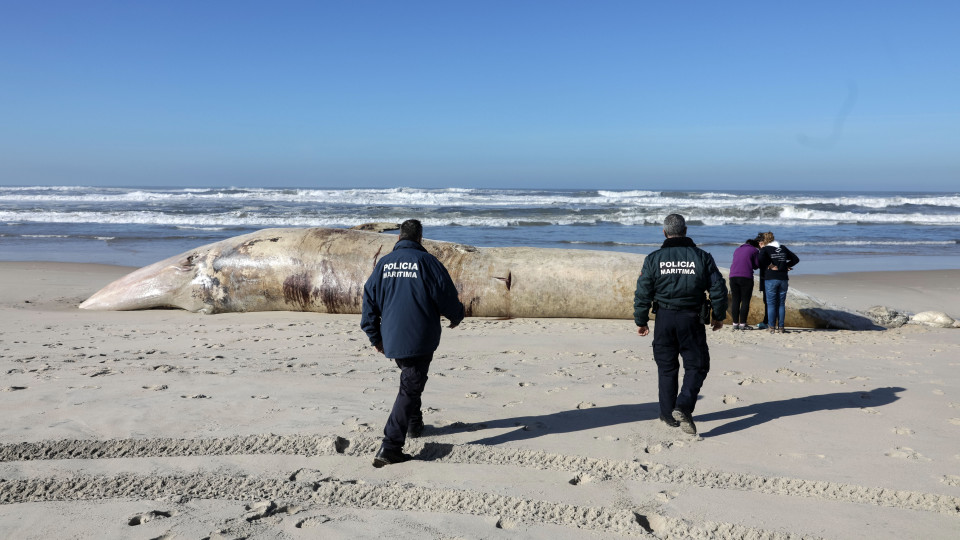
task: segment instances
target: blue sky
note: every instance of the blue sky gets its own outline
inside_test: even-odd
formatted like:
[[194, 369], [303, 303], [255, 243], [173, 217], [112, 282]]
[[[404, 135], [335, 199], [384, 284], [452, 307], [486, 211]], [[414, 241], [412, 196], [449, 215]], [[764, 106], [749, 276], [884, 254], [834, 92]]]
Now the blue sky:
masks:
[[960, 182], [960, 39], [958, 2], [891, 2], [397, 1], [279, 2], [207, 1], [52, 1], [5, 2], [0, 19], [0, 184], [198, 186], [411, 187], [490, 187], [652, 189], [728, 189], [957, 190]]

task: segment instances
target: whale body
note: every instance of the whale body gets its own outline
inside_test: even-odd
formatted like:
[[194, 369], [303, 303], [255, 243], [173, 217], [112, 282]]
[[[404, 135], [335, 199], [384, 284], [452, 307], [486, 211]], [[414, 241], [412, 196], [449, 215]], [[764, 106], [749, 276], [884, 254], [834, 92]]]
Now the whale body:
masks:
[[[305, 311], [327, 313], [361, 313], [363, 287], [379, 258], [392, 250], [398, 236], [351, 229], [319, 228], [262, 230], [205, 245], [137, 270], [107, 285], [78, 306], [84, 310], [132, 310], [156, 308], [176, 308], [203, 313], [274, 311]], [[645, 255], [618, 252], [520, 247], [483, 248], [424, 239], [423, 246], [444, 264], [455, 284], [468, 317], [539, 317], [632, 319], [634, 290]], [[864, 317], [830, 307], [816, 299], [792, 289], [788, 292], [786, 325], [791, 327], [860, 329], [873, 325]], [[762, 301], [756, 287], [750, 320], [762, 320]]]

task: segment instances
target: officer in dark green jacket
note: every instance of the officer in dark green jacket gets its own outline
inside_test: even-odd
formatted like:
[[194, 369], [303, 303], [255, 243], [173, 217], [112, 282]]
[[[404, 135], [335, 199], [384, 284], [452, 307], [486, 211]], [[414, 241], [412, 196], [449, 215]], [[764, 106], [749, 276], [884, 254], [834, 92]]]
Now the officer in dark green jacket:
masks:
[[[648, 335], [649, 312], [652, 306], [656, 317], [653, 342], [653, 353], [658, 369], [660, 420], [673, 427], [680, 427], [685, 433], [696, 434], [696, 428], [692, 416], [700, 390], [709, 370], [710, 362], [702, 310], [712, 314], [712, 330], [716, 331], [722, 328], [727, 309], [727, 286], [711, 255], [699, 248], [686, 235], [685, 219], [679, 213], [665, 217], [663, 231], [666, 238], [661, 248], [646, 257], [637, 284], [634, 306], [634, 315], [640, 337]], [[679, 356], [683, 358], [684, 378], [678, 394]], [[709, 306], [706, 305], [706, 292], [709, 292]]]

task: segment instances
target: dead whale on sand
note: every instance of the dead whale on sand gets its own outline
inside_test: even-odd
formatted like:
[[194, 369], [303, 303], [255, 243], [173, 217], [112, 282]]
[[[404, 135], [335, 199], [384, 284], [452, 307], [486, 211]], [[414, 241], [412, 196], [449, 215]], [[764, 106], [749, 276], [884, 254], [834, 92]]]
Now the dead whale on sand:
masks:
[[[360, 313], [363, 286], [378, 259], [392, 249], [397, 235], [346, 229], [316, 228], [263, 230], [209, 244], [134, 271], [101, 289], [80, 305], [83, 310], [131, 310], [155, 308], [176, 308], [205, 313], [272, 311], [308, 311], [326, 313]], [[423, 240], [424, 247], [443, 262], [456, 285], [469, 317], [539, 317], [632, 319], [634, 289], [645, 255], [617, 252], [520, 247], [482, 248], [447, 242]], [[828, 307], [815, 299], [792, 290], [788, 294], [787, 327], [864, 329], [874, 327], [866, 317]]]

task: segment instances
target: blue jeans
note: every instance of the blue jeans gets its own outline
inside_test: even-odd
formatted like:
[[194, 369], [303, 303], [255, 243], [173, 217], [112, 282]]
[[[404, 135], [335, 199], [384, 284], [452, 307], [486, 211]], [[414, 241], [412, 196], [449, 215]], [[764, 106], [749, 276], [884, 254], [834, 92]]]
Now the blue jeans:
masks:
[[788, 280], [765, 279], [765, 288], [767, 300], [767, 313], [768, 323], [771, 328], [784, 327], [785, 313], [785, 304], [788, 288]]

